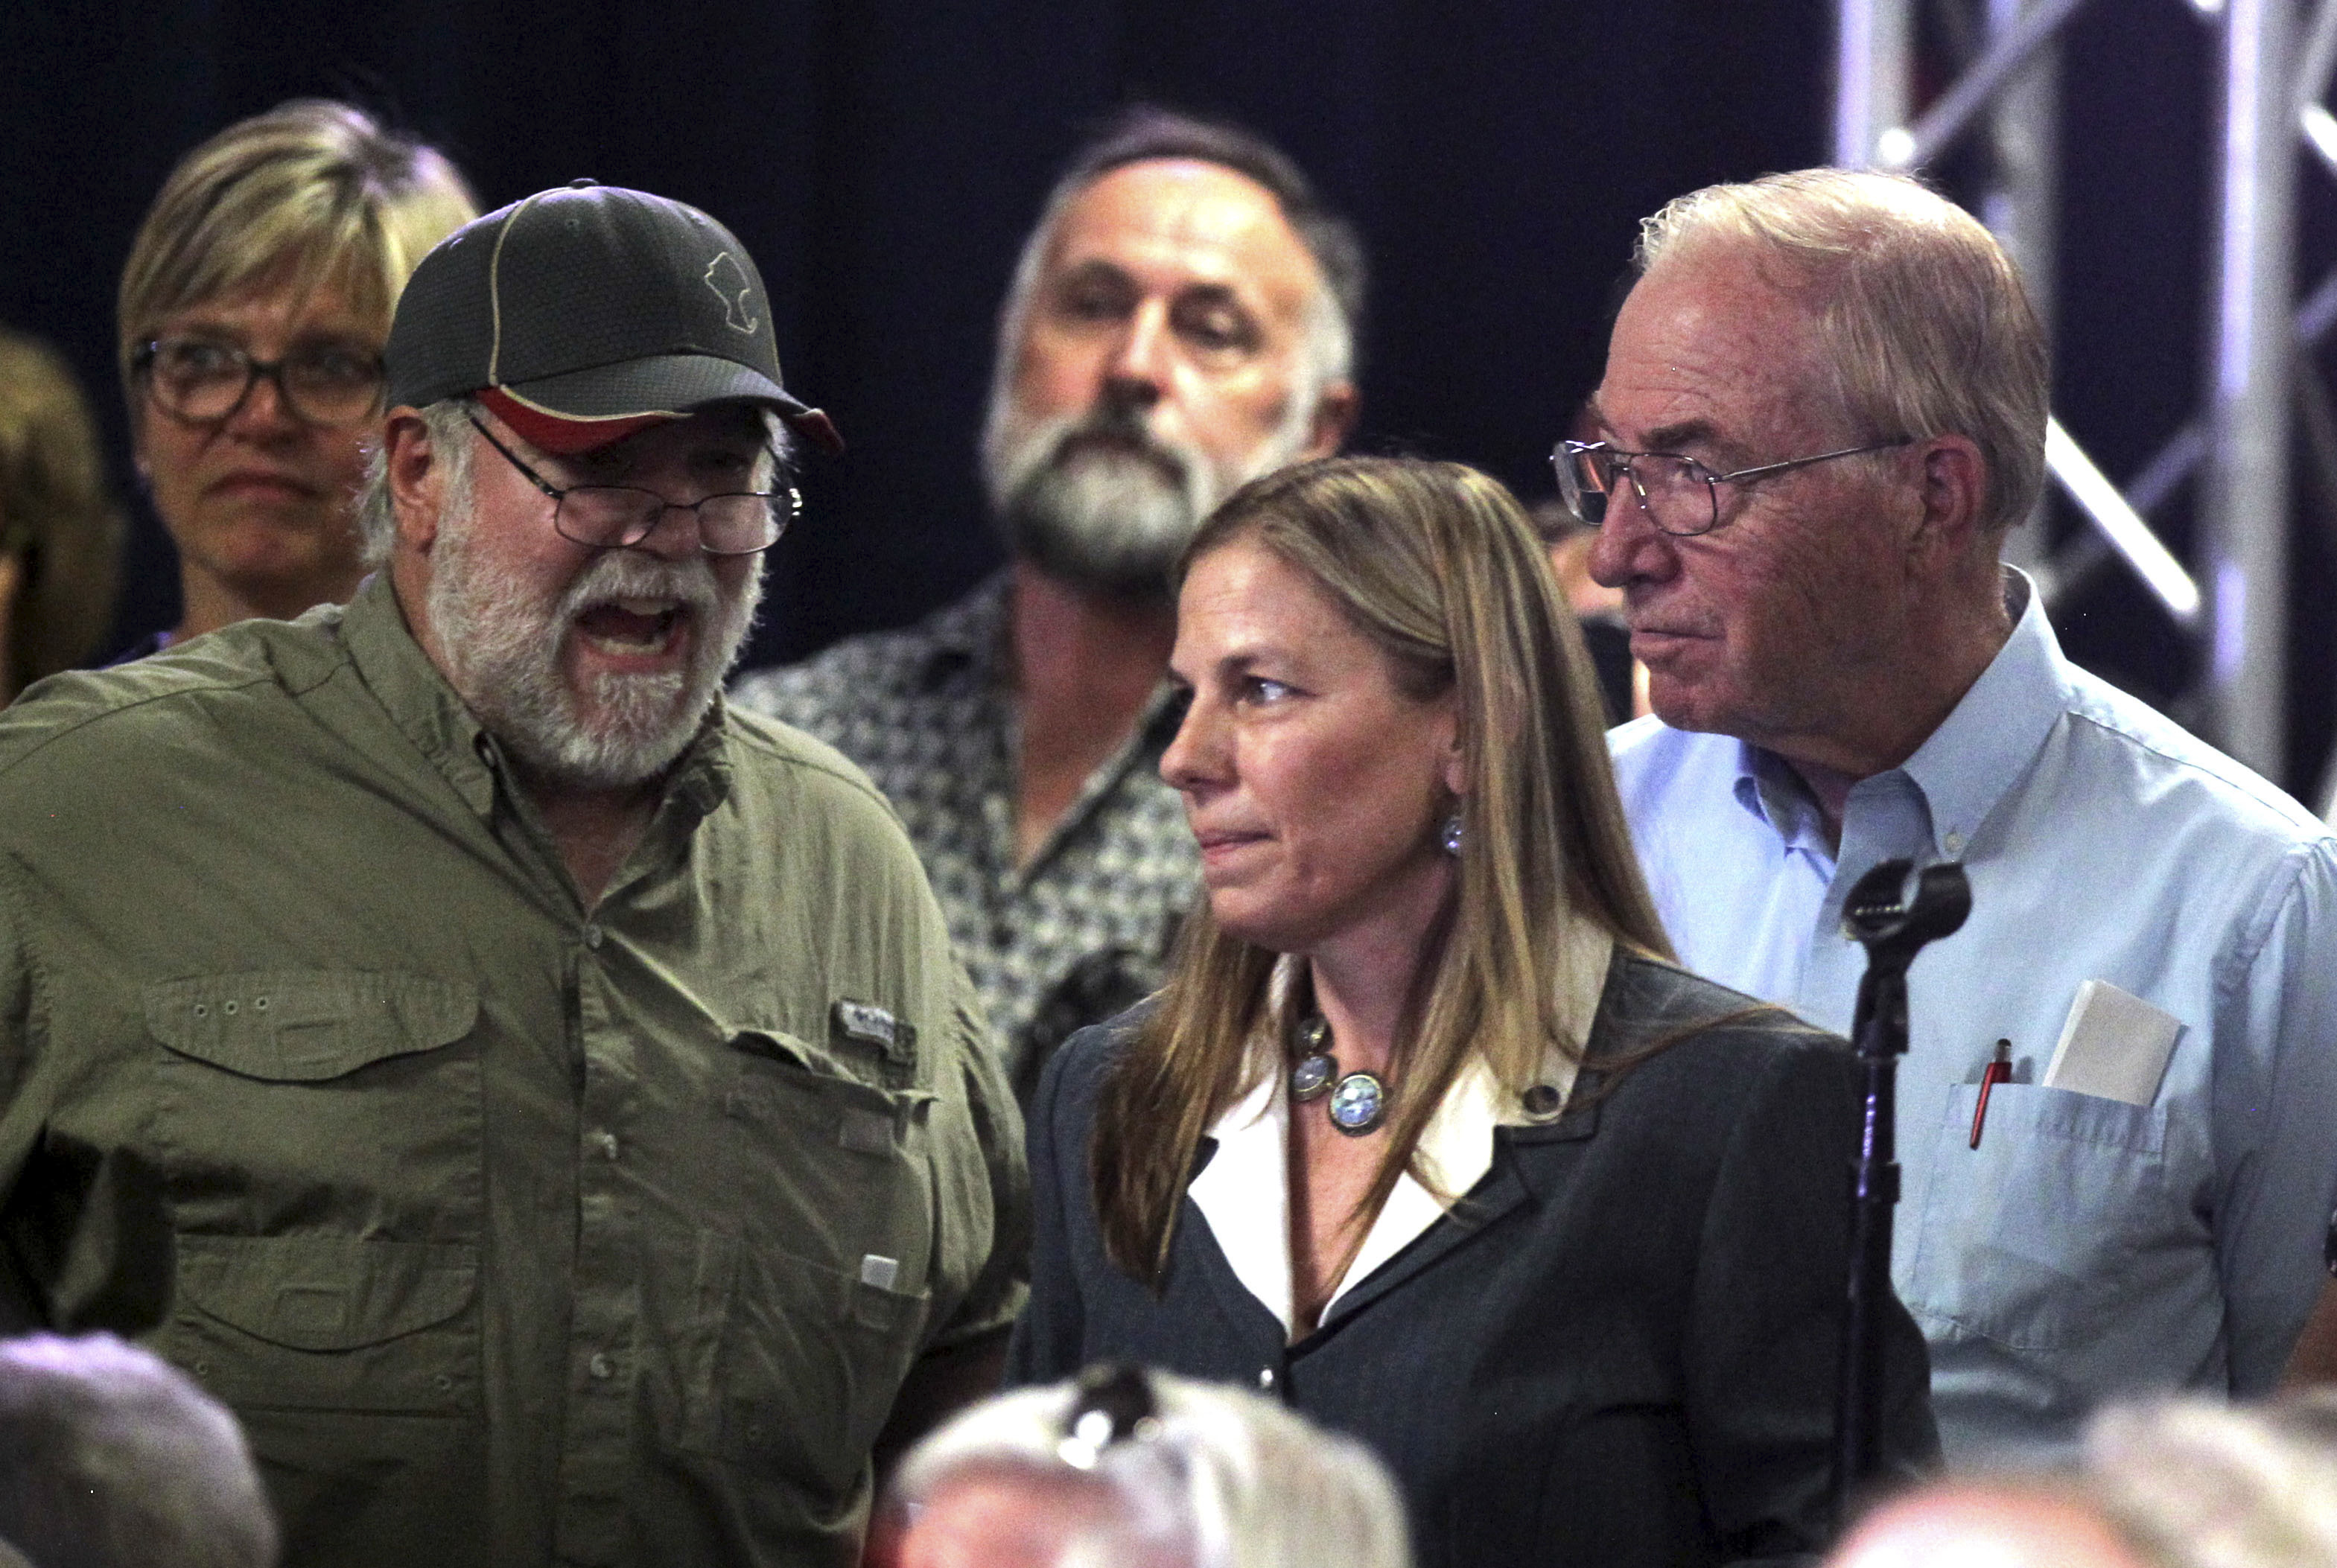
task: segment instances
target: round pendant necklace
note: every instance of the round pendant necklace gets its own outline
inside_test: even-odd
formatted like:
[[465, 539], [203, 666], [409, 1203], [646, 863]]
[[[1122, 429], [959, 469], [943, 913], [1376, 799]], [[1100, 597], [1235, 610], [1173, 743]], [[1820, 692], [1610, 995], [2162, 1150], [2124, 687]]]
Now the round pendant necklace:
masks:
[[1327, 1021], [1318, 1013], [1308, 1016], [1297, 1025], [1296, 1037], [1303, 1054], [1290, 1070], [1289, 1086], [1293, 1100], [1303, 1103], [1328, 1096], [1327, 1115], [1333, 1125], [1345, 1135], [1364, 1136], [1384, 1123], [1390, 1097], [1386, 1084], [1374, 1074], [1360, 1070], [1341, 1075], [1335, 1057], [1330, 1051], [1331, 1035]]

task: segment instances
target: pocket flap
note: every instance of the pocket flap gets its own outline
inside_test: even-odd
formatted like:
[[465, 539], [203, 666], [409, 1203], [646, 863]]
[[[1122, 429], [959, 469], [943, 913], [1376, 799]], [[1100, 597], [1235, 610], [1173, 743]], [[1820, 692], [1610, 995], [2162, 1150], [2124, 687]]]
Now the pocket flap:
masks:
[[403, 974], [337, 971], [275, 971], [197, 977], [148, 986], [144, 993], [146, 1021], [153, 1037], [175, 1051], [249, 1076], [281, 1082], [330, 1079], [384, 1058], [436, 1048], [468, 1035], [476, 1020], [477, 993], [467, 984]]
[[468, 1245], [400, 1242], [334, 1236], [243, 1237], [180, 1236], [178, 1281], [182, 1300], [249, 1335], [302, 1350], [341, 1350], [368, 1345], [433, 1326], [464, 1310], [475, 1293], [478, 1271], [476, 1248]]

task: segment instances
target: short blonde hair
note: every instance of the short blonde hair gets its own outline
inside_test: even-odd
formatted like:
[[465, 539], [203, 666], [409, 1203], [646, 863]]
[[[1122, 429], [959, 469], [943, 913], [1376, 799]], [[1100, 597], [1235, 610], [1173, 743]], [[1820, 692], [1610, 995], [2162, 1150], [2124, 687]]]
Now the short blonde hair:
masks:
[[1775, 267], [1763, 277], [1811, 309], [1817, 348], [1851, 440], [1877, 441], [1957, 433], [1977, 444], [1988, 467], [1987, 525], [2000, 529], [2025, 519], [2043, 491], [2049, 386], [2046, 337], [2015, 268], [1990, 232], [1972, 216], [1910, 177], [1814, 168], [1704, 189], [1675, 200], [1644, 221], [1634, 262], [1643, 275], [1671, 260], [1746, 248]]
[[230, 127], [186, 155], [168, 178], [136, 234], [122, 278], [117, 312], [119, 368], [134, 407], [136, 351], [171, 315], [288, 272], [291, 287], [302, 294], [328, 280], [346, 290], [352, 308], [377, 323], [385, 337], [397, 296], [420, 258], [442, 239], [477, 215], [477, 202], [455, 165], [435, 149], [384, 129], [357, 108], [325, 100], [298, 100]]
[[78, 665], [97, 652], [112, 616], [123, 525], [108, 489], [99, 443], [82, 389], [57, 354], [31, 339], [0, 330], [0, 557], [15, 558], [24, 572], [8, 622], [8, 644], [0, 650], [0, 705], [15, 695], [9, 688]]

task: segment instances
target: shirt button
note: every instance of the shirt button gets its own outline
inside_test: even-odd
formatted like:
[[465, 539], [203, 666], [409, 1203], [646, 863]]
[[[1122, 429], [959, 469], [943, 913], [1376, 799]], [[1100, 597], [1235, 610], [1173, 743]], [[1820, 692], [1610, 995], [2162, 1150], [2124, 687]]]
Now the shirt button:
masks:
[[603, 1353], [594, 1353], [588, 1363], [588, 1370], [593, 1378], [606, 1380], [614, 1375], [614, 1366], [610, 1357]]
[[619, 1138], [611, 1133], [603, 1132], [596, 1135], [593, 1142], [602, 1157], [613, 1163], [619, 1159], [621, 1148]]
[[1276, 1374], [1271, 1368], [1261, 1368], [1258, 1377], [1258, 1385], [1261, 1389], [1272, 1389], [1276, 1381]]
[[588, 924], [583, 929], [582, 935], [584, 942], [588, 949], [597, 950], [602, 945], [603, 936], [601, 929], [595, 924]]
[[1943, 842], [1944, 846], [1951, 855], [1960, 855], [1964, 850], [1966, 840], [1961, 833], [1952, 831], [1945, 835]]

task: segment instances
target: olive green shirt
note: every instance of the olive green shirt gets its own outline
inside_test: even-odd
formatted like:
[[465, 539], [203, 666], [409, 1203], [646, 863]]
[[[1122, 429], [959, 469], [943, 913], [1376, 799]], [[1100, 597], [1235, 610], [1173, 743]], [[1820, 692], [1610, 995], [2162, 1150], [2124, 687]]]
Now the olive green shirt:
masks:
[[834, 751], [777, 724], [719, 707], [675, 773], [640, 844], [588, 911], [498, 750], [413, 640], [385, 579], [346, 609], [238, 626], [124, 668], [53, 680], [0, 718], [0, 1275], [34, 1281], [34, 1310], [59, 1321], [140, 1262], [105, 1251], [119, 1217], [53, 1213], [89, 1184], [41, 1190], [42, 1173], [75, 1152], [159, 1168], [176, 1238], [175, 1291], [154, 1344], [242, 1417], [286, 1527], [288, 1565], [847, 1563], [866, 1513], [870, 1446], [915, 1362], [1002, 1331], [1020, 1304], [1027, 1193], [1017, 1116], [916, 859], [883, 799]]

